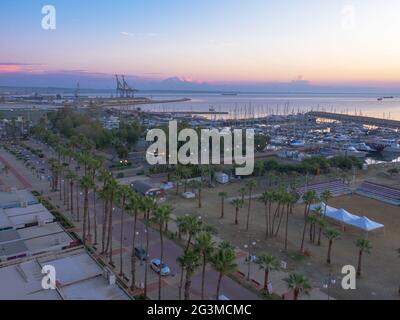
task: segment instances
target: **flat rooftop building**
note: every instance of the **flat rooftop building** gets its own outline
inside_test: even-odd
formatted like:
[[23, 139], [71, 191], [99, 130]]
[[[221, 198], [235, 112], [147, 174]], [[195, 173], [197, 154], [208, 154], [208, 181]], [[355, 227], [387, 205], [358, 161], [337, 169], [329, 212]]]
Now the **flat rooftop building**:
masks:
[[77, 244], [75, 240], [67, 233], [63, 229], [57, 222], [40, 226], [36, 226], [18, 230], [10, 229], [11, 230], [0, 231], [0, 261], [8, 261], [20, 258], [42, 254], [47, 252], [63, 250], [63, 249], [71, 247]]
[[35, 204], [24, 207], [4, 208], [0, 208], [0, 230], [17, 229], [25, 228], [31, 226], [37, 225], [41, 225], [55, 221], [55, 217], [41, 204]]
[[0, 208], [5, 209], [14, 208], [33, 205], [38, 203], [38, 201], [29, 191], [25, 190], [13, 190], [15, 191], [7, 192], [0, 192]]
[[[75, 300], [130, 300], [129, 295], [119, 287], [115, 280], [115, 275], [107, 269], [103, 269], [84, 249], [77, 249], [70, 252], [66, 252], [57, 254], [7, 266], [0, 269], [0, 282], [2, 285], [0, 289], [0, 300]], [[43, 278], [41, 271], [44, 266], [54, 266], [56, 273], [56, 290], [44, 290], [41, 286], [41, 282]]]

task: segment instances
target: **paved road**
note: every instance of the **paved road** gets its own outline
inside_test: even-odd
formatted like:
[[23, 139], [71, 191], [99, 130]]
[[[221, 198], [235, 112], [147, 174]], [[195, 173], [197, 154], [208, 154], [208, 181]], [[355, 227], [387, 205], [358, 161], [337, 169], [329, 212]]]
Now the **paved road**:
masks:
[[[163, 279], [163, 299], [177, 299], [180, 276], [180, 268], [175, 260], [183, 253], [183, 249], [173, 241], [169, 239], [165, 239], [164, 243], [165, 253], [165, 261], [171, 267], [172, 275]], [[131, 258], [133, 231], [133, 218], [125, 214], [124, 220], [123, 245], [123, 272], [129, 279], [131, 267]], [[221, 287], [221, 293], [233, 299], [242, 299], [255, 300], [260, 298], [256, 294], [243, 287], [230, 278], [224, 277]], [[121, 223], [120, 225], [121, 212], [117, 207], [113, 214], [113, 259], [116, 266], [116, 270], [119, 270], [120, 237]], [[59, 206], [62, 211], [75, 223], [77, 232], [81, 235], [82, 229], [82, 222], [77, 222], [75, 217], [71, 216], [70, 212], [67, 212], [66, 207], [59, 199], [59, 193], [51, 193], [48, 186], [45, 192], [46, 196], [50, 196], [53, 203]], [[215, 297], [217, 272], [208, 267], [205, 286], [206, 290], [206, 297], [211, 298]], [[160, 244], [159, 233], [151, 229], [149, 234], [150, 242], [149, 251], [150, 259], [159, 258], [160, 252]], [[149, 278], [149, 283], [148, 287], [149, 295], [152, 299], [157, 299], [158, 291], [158, 275], [150, 269], [148, 272]], [[192, 299], [200, 299], [201, 277], [200, 270], [194, 275], [192, 290]], [[102, 203], [98, 199], [96, 207], [96, 215], [98, 222], [98, 239], [101, 239]], [[136, 246], [140, 247], [142, 240], [145, 245], [144, 230], [144, 225], [142, 221], [139, 221], [137, 228], [140, 234], [137, 240]], [[40, 181], [36, 178], [23, 172], [19, 173], [12, 169], [12, 172], [22, 177], [32, 177], [33, 181], [27, 181], [34, 188]], [[138, 262], [137, 269], [137, 273], [138, 283], [143, 282], [144, 276], [144, 266]], [[43, 151], [47, 159], [55, 156], [48, 147], [35, 143], [36, 147], [40, 147]], [[89, 208], [91, 216], [91, 222], [93, 228], [93, 194], [90, 194]], [[83, 196], [80, 196], [81, 218], [83, 214]], [[11, 164], [9, 168], [14, 168]]]

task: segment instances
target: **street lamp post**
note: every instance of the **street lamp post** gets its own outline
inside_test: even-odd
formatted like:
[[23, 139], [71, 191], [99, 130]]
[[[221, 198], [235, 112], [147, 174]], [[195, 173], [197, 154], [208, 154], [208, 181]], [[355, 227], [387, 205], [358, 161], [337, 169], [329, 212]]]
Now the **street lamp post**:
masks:
[[330, 299], [330, 291], [331, 287], [335, 285], [336, 283], [336, 278], [330, 274], [329, 274], [327, 278], [325, 280], [324, 278], [323, 286], [326, 290], [327, 288], [328, 302]]
[[248, 265], [247, 280], [250, 281], [251, 265], [252, 259], [251, 252], [251, 248], [254, 248], [256, 246], [256, 242], [251, 242], [249, 238], [249, 243], [245, 245], [244, 244], [244, 248], [248, 250], [248, 254], [247, 257], [248, 261]]

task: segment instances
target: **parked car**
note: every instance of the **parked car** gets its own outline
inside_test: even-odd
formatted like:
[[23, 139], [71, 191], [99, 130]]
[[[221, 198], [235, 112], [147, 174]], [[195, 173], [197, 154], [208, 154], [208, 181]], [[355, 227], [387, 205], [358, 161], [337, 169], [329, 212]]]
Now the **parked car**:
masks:
[[135, 256], [139, 258], [139, 259], [143, 261], [148, 259], [148, 255], [145, 249], [143, 248], [139, 248], [135, 247]]
[[182, 197], [184, 197], [186, 199], [192, 199], [196, 197], [196, 195], [194, 193], [190, 192], [184, 192], [186, 193], [182, 193]]
[[166, 276], [170, 274], [170, 270], [168, 266], [164, 263], [163, 264], [161, 268], [160, 267], [160, 260], [158, 259], [153, 259], [151, 262], [151, 268], [157, 273], [161, 273], [162, 276]]

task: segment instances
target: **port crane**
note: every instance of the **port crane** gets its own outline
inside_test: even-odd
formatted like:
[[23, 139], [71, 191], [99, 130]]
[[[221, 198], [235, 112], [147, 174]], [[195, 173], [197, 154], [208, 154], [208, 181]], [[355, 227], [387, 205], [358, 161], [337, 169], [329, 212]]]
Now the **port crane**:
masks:
[[128, 83], [126, 81], [124, 75], [121, 75], [121, 80], [116, 74], [117, 89], [116, 87], [117, 96], [121, 97], [122, 98], [134, 98], [134, 94], [139, 91], [138, 90], [130, 87]]

